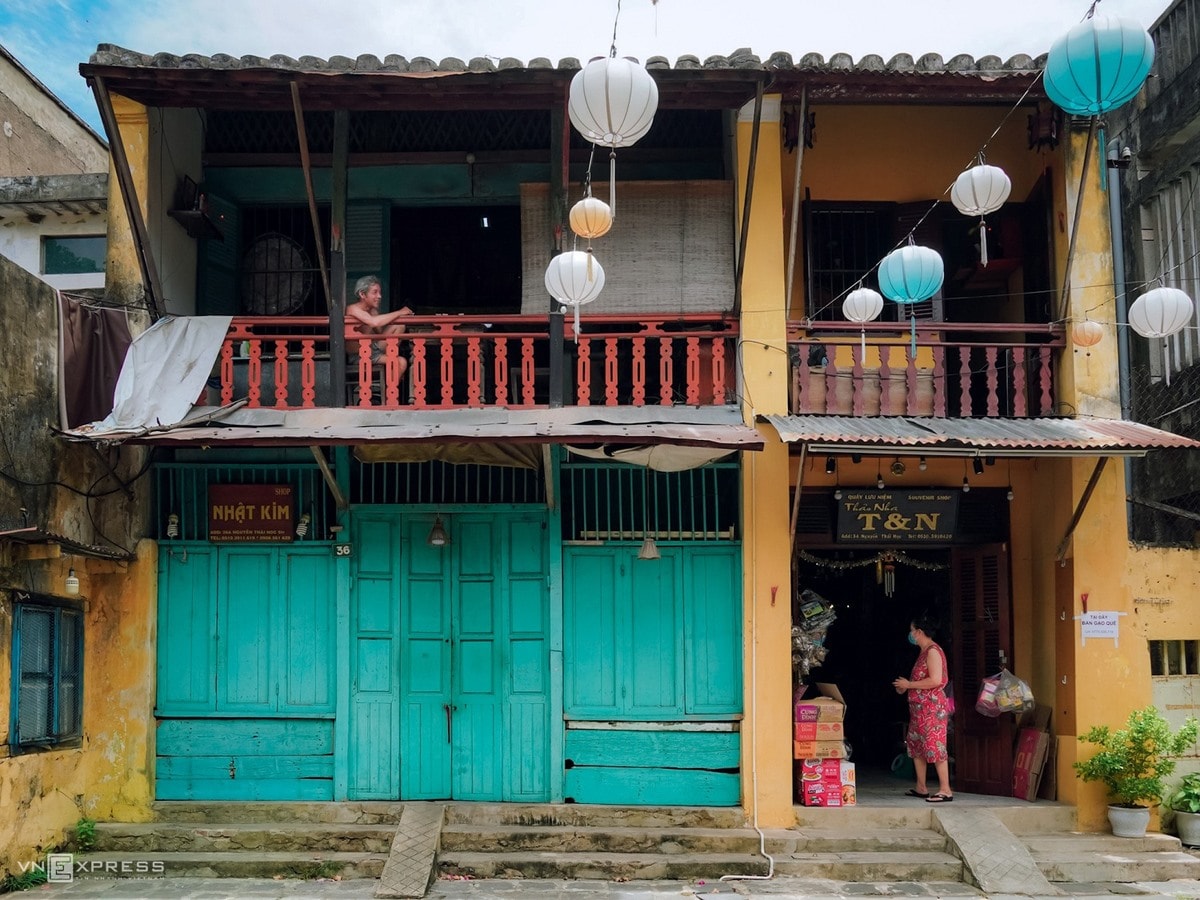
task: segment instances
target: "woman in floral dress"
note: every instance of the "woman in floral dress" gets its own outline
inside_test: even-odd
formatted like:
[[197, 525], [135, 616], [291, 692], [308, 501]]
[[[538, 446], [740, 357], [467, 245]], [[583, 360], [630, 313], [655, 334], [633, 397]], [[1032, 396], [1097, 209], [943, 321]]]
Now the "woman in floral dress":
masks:
[[[950, 713], [944, 689], [948, 681], [948, 666], [944, 651], [933, 639], [934, 625], [928, 617], [920, 616], [911, 623], [907, 640], [919, 648], [919, 654], [909, 677], [894, 679], [893, 686], [899, 694], [907, 694], [910, 718], [906, 739], [907, 752], [914, 762], [916, 786], [905, 793], [933, 803], [950, 802], [953, 798], [949, 778], [947, 735]], [[930, 794], [926, 784], [927, 768], [930, 763], [934, 765], [938, 780], [938, 792]]]

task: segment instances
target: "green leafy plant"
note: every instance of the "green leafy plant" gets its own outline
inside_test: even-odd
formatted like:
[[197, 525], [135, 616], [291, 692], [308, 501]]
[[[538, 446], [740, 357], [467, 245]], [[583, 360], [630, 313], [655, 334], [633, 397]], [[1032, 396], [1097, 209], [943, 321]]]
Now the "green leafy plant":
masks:
[[11, 892], [30, 890], [47, 882], [47, 875], [43, 866], [16, 874], [7, 874], [0, 881], [0, 894]]
[[314, 862], [300, 867], [295, 874], [300, 878], [307, 880], [317, 880], [334, 878], [340, 875], [344, 868], [344, 864], [336, 860], [324, 860]]
[[1074, 768], [1084, 781], [1099, 781], [1104, 782], [1113, 805], [1127, 807], [1151, 806], [1161, 801], [1165, 791], [1165, 778], [1175, 770], [1176, 758], [1194, 744], [1200, 731], [1200, 721], [1192, 716], [1173, 734], [1169, 724], [1154, 705], [1131, 712], [1124, 728], [1113, 730], [1106, 726], [1095, 726], [1079, 737], [1080, 741], [1097, 745], [1099, 749], [1092, 758], [1074, 763]]
[[1195, 814], [1200, 813], [1200, 772], [1193, 772], [1184, 777], [1178, 789], [1169, 795], [1166, 802], [1169, 808], [1176, 811]]
[[96, 846], [96, 821], [87, 817], [83, 817], [75, 824], [74, 835], [74, 844], [77, 849], [83, 852], [91, 852]]

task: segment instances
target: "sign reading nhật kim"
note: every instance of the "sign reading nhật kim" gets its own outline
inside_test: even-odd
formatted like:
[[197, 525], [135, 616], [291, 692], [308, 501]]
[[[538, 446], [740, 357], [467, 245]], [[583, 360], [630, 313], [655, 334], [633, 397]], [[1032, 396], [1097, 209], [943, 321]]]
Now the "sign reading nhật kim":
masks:
[[843, 490], [843, 497], [837, 501], [836, 540], [840, 543], [940, 543], [953, 541], [961, 492], [950, 489], [882, 490]]
[[294, 541], [294, 507], [292, 485], [241, 485], [219, 484], [209, 486], [209, 541], [231, 542]]

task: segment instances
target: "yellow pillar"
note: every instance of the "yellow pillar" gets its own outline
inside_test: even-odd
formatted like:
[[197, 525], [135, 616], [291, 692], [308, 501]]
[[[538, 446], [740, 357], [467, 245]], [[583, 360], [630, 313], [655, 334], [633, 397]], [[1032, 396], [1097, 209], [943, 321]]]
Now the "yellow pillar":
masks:
[[[789, 450], [769, 425], [757, 425], [767, 445], [763, 451], [743, 453], [742, 481], [744, 548], [744, 661], [746, 676], [742, 751], [743, 803], [751, 819], [764, 826], [788, 826], [795, 823], [792, 795], [792, 742], [790, 617]], [[764, 97], [756, 160], [750, 157], [753, 129], [753, 103], [740, 112], [736, 132], [740, 221], [751, 163], [754, 180], [742, 286], [740, 362], [743, 407], [748, 423], [753, 424], [759, 414], [787, 414], [789, 366], [786, 344], [785, 273], [781, 178], [780, 97]]]
[[[128, 306], [139, 306], [144, 303], [145, 295], [133, 230], [128, 218], [114, 162], [110, 162], [107, 243], [106, 292], [110, 300]], [[120, 95], [110, 94], [120, 136], [128, 161], [136, 194], [143, 218], [148, 218], [147, 198], [149, 193], [150, 148], [150, 129], [146, 107]]]

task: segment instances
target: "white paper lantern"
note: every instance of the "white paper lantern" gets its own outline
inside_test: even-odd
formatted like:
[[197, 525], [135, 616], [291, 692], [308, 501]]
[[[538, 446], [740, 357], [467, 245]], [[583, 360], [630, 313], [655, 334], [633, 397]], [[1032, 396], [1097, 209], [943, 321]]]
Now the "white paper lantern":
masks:
[[[874, 320], [881, 314], [884, 304], [883, 297], [877, 292], [869, 288], [861, 287], [849, 293], [843, 301], [843, 315], [847, 320], [861, 324]], [[861, 360], [865, 365], [865, 327], [860, 332], [860, 346]]]
[[609, 232], [612, 226], [612, 213], [610, 207], [604, 201], [589, 195], [576, 203], [569, 212], [569, 223], [573, 232], [581, 237], [589, 240], [600, 237]]
[[658, 105], [658, 90], [655, 82], [643, 66], [629, 59], [609, 57], [592, 60], [572, 78], [569, 89], [568, 113], [571, 123], [585, 138], [593, 143], [614, 148], [631, 146], [650, 129]]
[[1088, 348], [1098, 343], [1103, 338], [1103, 326], [1099, 323], [1086, 318], [1084, 321], [1078, 322], [1072, 327], [1072, 342], [1077, 346]]
[[958, 176], [951, 190], [951, 199], [957, 210], [967, 216], [980, 216], [980, 246], [981, 264], [986, 267], [988, 260], [985, 216], [1000, 209], [1011, 193], [1011, 181], [1003, 170], [995, 166], [980, 164], [964, 171]]
[[603, 289], [605, 278], [603, 268], [590, 252], [578, 251], [566, 251], [552, 258], [545, 274], [545, 286], [552, 297], [565, 307], [573, 307], [576, 336], [579, 330], [579, 307], [595, 300]]
[[1193, 301], [1184, 291], [1175, 288], [1157, 287], [1138, 297], [1130, 307], [1128, 313], [1129, 325], [1140, 335], [1147, 338], [1164, 338], [1175, 334], [1188, 325], [1193, 313]]

